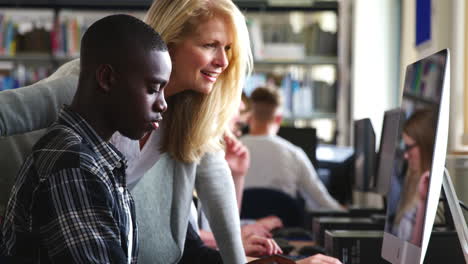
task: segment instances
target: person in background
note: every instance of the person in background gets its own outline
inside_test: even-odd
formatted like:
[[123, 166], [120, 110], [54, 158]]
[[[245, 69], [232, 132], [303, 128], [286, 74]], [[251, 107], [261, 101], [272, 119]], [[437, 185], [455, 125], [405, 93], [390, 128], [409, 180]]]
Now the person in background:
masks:
[[230, 128], [232, 133], [238, 138], [239, 138], [243, 135], [248, 133], [248, 120], [250, 115], [250, 111], [251, 109], [249, 99], [245, 93], [243, 91], [242, 96], [242, 97], [239, 108], [239, 114], [235, 115], [233, 119], [231, 119]]
[[[126, 158], [108, 141], [116, 131], [136, 141], [158, 126], [167, 107], [164, 97], [164, 89], [169, 79], [172, 67], [167, 47], [159, 34], [141, 20], [127, 15], [112, 15], [99, 20], [89, 27], [81, 41], [81, 64], [77, 90], [71, 105], [62, 109], [56, 122], [48, 129], [46, 134], [33, 146], [32, 153], [23, 165], [12, 189], [1, 231], [0, 255], [14, 257], [13, 262], [21, 260], [30, 263], [137, 263], [138, 249], [138, 236], [133, 199], [127, 188], [126, 175]], [[130, 55], [127, 50], [133, 51]]]
[[[404, 176], [401, 195], [396, 212], [392, 232], [397, 236], [418, 245], [421, 243], [421, 238], [423, 225], [423, 221], [426, 204], [427, 191], [434, 147], [436, 129], [437, 111], [427, 108], [421, 108], [412, 113], [403, 126], [402, 138], [405, 146], [404, 150], [403, 157], [407, 162], [407, 170], [403, 172]], [[443, 207], [439, 207], [437, 212], [436, 223], [442, 223], [444, 219]]]
[[241, 138], [241, 142], [249, 149], [251, 156], [251, 164], [245, 179], [245, 188], [256, 187], [275, 189], [295, 197], [300, 193], [306, 204], [306, 209], [311, 210], [321, 208], [343, 210], [342, 206], [334, 199], [331, 196], [319, 178], [312, 164], [303, 150], [284, 139], [276, 135], [280, 127], [282, 120], [282, 115], [280, 110], [281, 104], [281, 98], [277, 90], [273, 88], [259, 87], [253, 91], [250, 97], [251, 103], [251, 113], [249, 121], [249, 134]]

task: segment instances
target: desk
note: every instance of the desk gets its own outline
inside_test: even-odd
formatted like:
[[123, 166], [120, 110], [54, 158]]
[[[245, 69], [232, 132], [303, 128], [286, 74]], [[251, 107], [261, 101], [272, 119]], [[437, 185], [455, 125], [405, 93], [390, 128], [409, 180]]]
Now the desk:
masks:
[[254, 257], [247, 257], [249, 256], [246, 257], [248, 262], [253, 261], [259, 259]]
[[302, 247], [307, 246], [314, 246], [317, 244], [313, 241], [307, 240], [306, 241], [298, 240], [293, 240], [289, 241], [289, 245], [290, 244], [295, 247], [294, 248], [290, 253], [289, 255], [294, 256], [300, 255], [299, 254], [298, 252]]

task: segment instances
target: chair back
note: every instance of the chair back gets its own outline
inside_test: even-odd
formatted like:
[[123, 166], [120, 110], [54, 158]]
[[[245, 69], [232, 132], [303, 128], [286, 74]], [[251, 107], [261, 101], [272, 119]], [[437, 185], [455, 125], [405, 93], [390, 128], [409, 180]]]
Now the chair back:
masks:
[[304, 223], [304, 214], [305, 216], [304, 208], [299, 201], [284, 192], [272, 189], [264, 188], [249, 188], [244, 190], [243, 195], [241, 213], [241, 218], [248, 219], [257, 219], [271, 215], [275, 215], [281, 219], [285, 227], [302, 227]]

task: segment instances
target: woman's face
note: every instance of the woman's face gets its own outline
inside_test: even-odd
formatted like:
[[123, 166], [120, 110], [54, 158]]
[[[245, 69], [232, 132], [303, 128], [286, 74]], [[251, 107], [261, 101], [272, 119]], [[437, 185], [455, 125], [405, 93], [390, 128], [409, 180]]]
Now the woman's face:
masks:
[[405, 133], [403, 133], [403, 139], [405, 146], [404, 158], [408, 161], [409, 168], [412, 170], [419, 170], [421, 167], [421, 159], [419, 146], [416, 143], [416, 141]]
[[168, 96], [186, 90], [193, 90], [205, 94], [209, 94], [218, 78], [227, 67], [229, 63], [227, 53], [231, 46], [232, 40], [231, 28], [227, 22], [221, 17], [216, 17], [198, 25], [196, 30], [179, 43], [170, 47], [170, 52], [173, 64], [173, 68], [168, 86], [166, 90]]

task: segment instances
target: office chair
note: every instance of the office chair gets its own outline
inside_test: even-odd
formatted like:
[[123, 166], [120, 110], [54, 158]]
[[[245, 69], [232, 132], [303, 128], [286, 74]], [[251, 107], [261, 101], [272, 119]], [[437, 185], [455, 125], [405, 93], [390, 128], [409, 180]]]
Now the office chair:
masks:
[[298, 200], [283, 192], [277, 190], [265, 188], [249, 188], [244, 190], [241, 211], [241, 218], [248, 219], [257, 219], [271, 215], [276, 215], [282, 220], [285, 227], [302, 227], [304, 223], [304, 217], [305, 213], [303, 205]]

